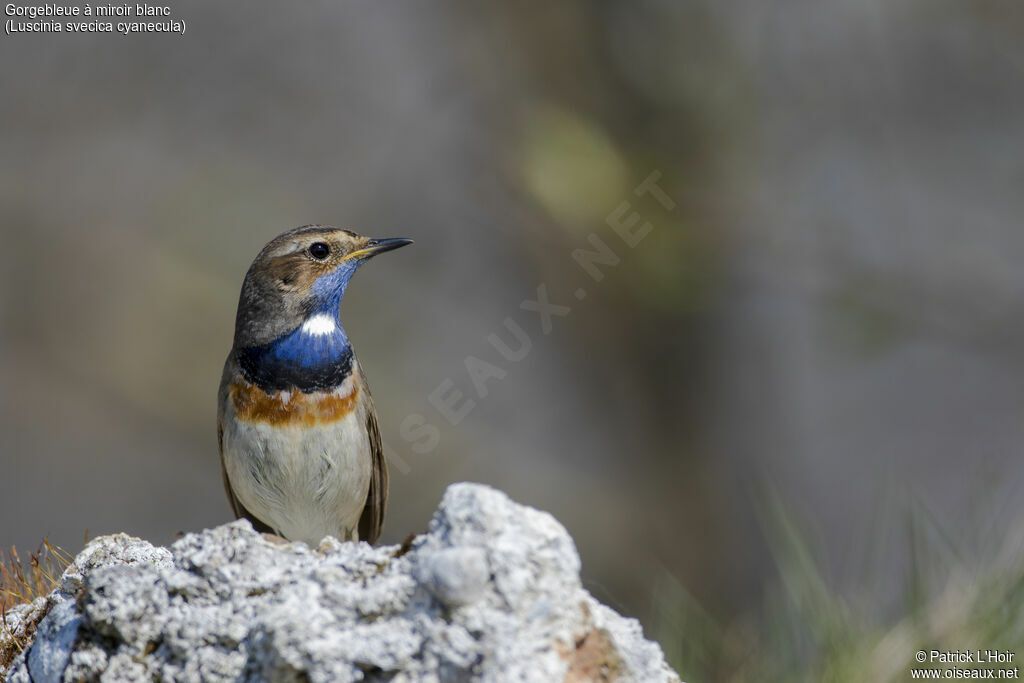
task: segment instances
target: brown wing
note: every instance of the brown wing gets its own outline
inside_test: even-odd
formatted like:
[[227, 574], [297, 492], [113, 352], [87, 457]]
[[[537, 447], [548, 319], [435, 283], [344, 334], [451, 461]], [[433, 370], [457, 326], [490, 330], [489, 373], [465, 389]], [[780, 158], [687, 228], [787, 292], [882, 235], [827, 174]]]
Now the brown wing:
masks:
[[364, 540], [371, 544], [375, 543], [380, 535], [384, 519], [389, 487], [389, 476], [384, 454], [374, 406], [365, 377], [359, 367], [361, 383], [368, 399], [365, 403], [367, 428], [372, 461], [369, 489], [365, 505], [358, 524], [358, 532], [360, 540]]
[[231, 357], [229, 356], [222, 379], [218, 399], [217, 440], [224, 488], [228, 498], [229, 503], [236, 518], [245, 518], [249, 520], [257, 532], [274, 533], [273, 529], [258, 519], [239, 502], [233, 493], [224, 462], [223, 451], [223, 420], [224, 402], [227, 397], [227, 385], [231, 363]]

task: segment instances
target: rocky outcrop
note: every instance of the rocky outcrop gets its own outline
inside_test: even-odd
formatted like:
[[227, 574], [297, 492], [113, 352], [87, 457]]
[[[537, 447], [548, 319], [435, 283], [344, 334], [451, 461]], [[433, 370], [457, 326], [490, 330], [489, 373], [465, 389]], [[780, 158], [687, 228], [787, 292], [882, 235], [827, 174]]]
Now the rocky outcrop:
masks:
[[656, 644], [644, 639], [639, 624], [600, 604], [581, 587], [579, 557], [568, 533], [551, 515], [512, 502], [505, 494], [482, 485], [456, 484], [448, 489], [426, 532], [406, 546], [378, 547], [326, 539], [319, 548], [271, 542], [243, 520], [183, 537], [167, 549], [122, 534], [96, 538], [79, 554], [52, 595], [7, 613], [9, 629], [25, 628], [43, 613], [33, 640], [12, 663], [6, 678], [17, 683], [82, 680], [151, 681], [243, 680], [298, 681], [678, 681]]

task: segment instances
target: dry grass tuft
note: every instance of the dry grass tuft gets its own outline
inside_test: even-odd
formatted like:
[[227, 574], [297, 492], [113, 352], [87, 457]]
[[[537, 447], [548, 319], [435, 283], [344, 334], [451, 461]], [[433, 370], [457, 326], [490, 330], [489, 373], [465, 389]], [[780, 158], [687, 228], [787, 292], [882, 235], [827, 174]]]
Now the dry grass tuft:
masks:
[[74, 558], [67, 552], [45, 539], [35, 552], [29, 553], [27, 568], [15, 547], [6, 552], [0, 550], [0, 603], [9, 606], [19, 603], [27, 603], [52, 591], [65, 569], [70, 565]]
[[5, 552], [0, 549], [0, 673], [4, 672], [11, 662], [27, 645], [34, 635], [36, 627], [49, 610], [45, 607], [29, 607], [36, 599], [47, 596], [55, 587], [64, 571], [74, 559], [71, 554], [45, 540], [36, 551], [29, 553], [26, 564], [15, 547]]

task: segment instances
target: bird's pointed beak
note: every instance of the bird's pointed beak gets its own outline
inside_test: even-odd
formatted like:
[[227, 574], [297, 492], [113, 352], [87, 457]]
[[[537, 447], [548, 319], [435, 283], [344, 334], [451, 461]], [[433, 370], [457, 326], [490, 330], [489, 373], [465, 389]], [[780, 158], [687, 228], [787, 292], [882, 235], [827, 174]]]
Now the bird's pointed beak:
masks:
[[358, 259], [366, 259], [383, 252], [399, 248], [413, 243], [413, 239], [403, 238], [381, 238], [381, 239], [369, 239], [364, 246], [345, 257], [345, 260]]

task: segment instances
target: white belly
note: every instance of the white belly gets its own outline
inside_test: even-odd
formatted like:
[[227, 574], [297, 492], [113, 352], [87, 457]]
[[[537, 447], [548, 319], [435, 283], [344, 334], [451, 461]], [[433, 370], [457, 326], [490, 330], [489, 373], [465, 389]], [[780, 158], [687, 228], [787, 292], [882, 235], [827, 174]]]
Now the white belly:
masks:
[[357, 419], [358, 411], [352, 411], [333, 422], [311, 426], [270, 424], [266, 422], [248, 422], [237, 419], [230, 399], [224, 413], [222, 446], [225, 468], [235, 496], [243, 506], [285, 538], [304, 542], [315, 548], [325, 536], [330, 535], [342, 540], [357, 540], [357, 527], [365, 502], [369, 485], [371, 458], [369, 441], [363, 424]]

